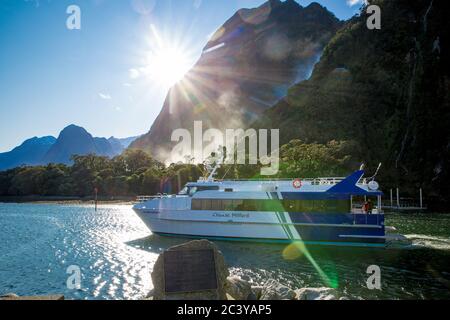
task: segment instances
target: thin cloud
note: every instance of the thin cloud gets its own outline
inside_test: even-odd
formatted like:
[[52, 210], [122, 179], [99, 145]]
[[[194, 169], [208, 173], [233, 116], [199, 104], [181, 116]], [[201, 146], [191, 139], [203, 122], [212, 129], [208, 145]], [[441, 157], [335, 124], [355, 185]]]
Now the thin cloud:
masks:
[[137, 79], [140, 75], [140, 74], [139, 70], [135, 69], [130, 69], [129, 72], [129, 77], [132, 79]]
[[366, 0], [347, 0], [347, 5], [351, 7], [359, 4], [365, 4], [366, 2]]
[[102, 93], [98, 93], [99, 97], [104, 100], [110, 100], [113, 98], [108, 94]]
[[193, 5], [195, 9], [199, 9], [202, 4], [202, 0], [194, 0]]

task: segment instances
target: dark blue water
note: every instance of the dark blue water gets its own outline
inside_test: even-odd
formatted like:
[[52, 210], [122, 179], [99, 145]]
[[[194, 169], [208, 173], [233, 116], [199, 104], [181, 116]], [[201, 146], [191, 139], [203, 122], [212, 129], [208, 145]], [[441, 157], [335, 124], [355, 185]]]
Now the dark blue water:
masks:
[[[152, 287], [150, 273], [159, 253], [166, 248], [187, 241], [182, 239], [164, 238], [152, 235], [132, 211], [130, 206], [100, 206], [96, 213], [92, 206], [16, 204], [0, 204], [0, 294], [12, 292], [22, 295], [33, 295], [61, 293], [70, 299], [138, 299], [144, 297]], [[273, 278], [293, 288], [333, 286], [342, 294], [352, 298], [375, 299], [450, 299], [450, 215], [430, 215], [408, 214], [404, 215], [389, 215], [387, 221], [412, 240], [414, 244], [410, 249], [369, 249], [308, 247], [309, 255], [293, 246], [241, 243], [216, 242], [223, 254], [233, 273], [260, 285], [268, 279]], [[378, 265], [381, 269], [382, 290], [368, 290], [366, 283], [368, 277], [366, 270], [371, 265]], [[66, 283], [69, 276], [67, 270], [69, 266], [79, 266], [82, 275], [81, 290], [68, 290]]]

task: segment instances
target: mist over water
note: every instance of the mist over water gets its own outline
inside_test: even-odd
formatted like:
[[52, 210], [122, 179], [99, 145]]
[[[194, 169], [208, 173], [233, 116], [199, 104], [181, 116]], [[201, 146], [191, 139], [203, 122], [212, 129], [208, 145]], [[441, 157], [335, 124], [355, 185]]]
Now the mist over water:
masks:
[[[96, 213], [92, 206], [16, 204], [0, 204], [0, 294], [12, 292], [22, 295], [33, 295], [62, 293], [69, 299], [138, 299], [146, 296], [152, 287], [150, 274], [157, 257], [163, 250], [186, 241], [186, 239], [166, 238], [152, 235], [131, 209], [131, 206], [100, 206]], [[413, 241], [413, 246], [401, 249], [371, 249], [308, 247], [309, 252], [341, 294], [356, 299], [450, 299], [450, 215], [424, 214], [393, 214], [387, 216], [387, 224], [395, 227]], [[327, 286], [306, 257], [284, 245], [273, 245], [250, 243], [216, 242], [223, 253], [232, 273], [258, 284], [262, 284], [268, 279], [273, 278], [293, 288]], [[381, 266], [382, 291], [367, 289], [366, 283], [368, 276], [365, 271], [371, 265]], [[72, 265], [80, 266], [82, 274], [81, 290], [68, 290], [66, 284], [68, 276], [67, 268]]]

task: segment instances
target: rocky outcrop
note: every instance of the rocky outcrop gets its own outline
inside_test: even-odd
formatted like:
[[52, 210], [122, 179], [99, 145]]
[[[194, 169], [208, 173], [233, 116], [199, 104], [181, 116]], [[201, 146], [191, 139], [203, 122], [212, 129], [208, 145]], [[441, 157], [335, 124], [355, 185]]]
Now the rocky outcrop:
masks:
[[253, 291], [250, 283], [236, 276], [232, 276], [227, 278], [226, 291], [233, 299], [238, 300], [257, 300], [257, 297]]
[[260, 300], [294, 300], [296, 296], [296, 295], [295, 291], [287, 287], [272, 279], [270, 279], [265, 283], [261, 292]]
[[338, 295], [335, 289], [329, 288], [303, 288], [301, 289], [295, 290], [296, 298], [294, 299], [299, 300], [337, 300]]
[[200, 292], [172, 293], [165, 293], [165, 284], [164, 257], [164, 253], [159, 256], [154, 266], [152, 274], [152, 279], [154, 287], [152, 295], [147, 297], [148, 300], [223, 300], [227, 300], [226, 288], [227, 284], [227, 277], [229, 276], [229, 272], [223, 256], [215, 244], [206, 240], [196, 240], [177, 246], [168, 249], [167, 251], [178, 251], [201, 250], [212, 249], [214, 253], [215, 268], [217, 279], [217, 290], [208, 290]]
[[0, 296], [0, 300], [13, 301], [17, 300], [22, 301], [56, 301], [65, 300], [65, 299], [64, 295], [59, 295], [39, 296], [19, 296], [15, 294], [11, 293], [8, 294]]
[[262, 286], [254, 285], [250, 279], [245, 280], [238, 276], [229, 276], [229, 272], [224, 257], [215, 244], [206, 240], [199, 240], [190, 242], [170, 248], [165, 251], [194, 251], [212, 249], [214, 254], [215, 265], [218, 285], [216, 290], [206, 290], [201, 292], [165, 293], [164, 253], [159, 256], [154, 266], [152, 277], [154, 288], [145, 298], [145, 300], [238, 300], [242, 301], [247, 300], [346, 300], [346, 297], [339, 297], [337, 290], [330, 288], [305, 288], [294, 290], [280, 283], [273, 279], [266, 281]]
[[7, 293], [9, 294], [0, 295], [0, 300], [4, 300], [11, 299], [19, 298], [19, 296], [13, 293]]

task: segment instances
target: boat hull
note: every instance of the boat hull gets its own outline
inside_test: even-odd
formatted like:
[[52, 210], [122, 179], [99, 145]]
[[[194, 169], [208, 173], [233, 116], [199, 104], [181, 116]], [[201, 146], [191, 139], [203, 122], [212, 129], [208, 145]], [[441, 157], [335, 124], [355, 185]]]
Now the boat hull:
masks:
[[[351, 215], [342, 215], [341, 219], [335, 215], [327, 214], [330, 219], [326, 219], [322, 215], [315, 214], [310, 216], [303, 214], [295, 215], [291, 213], [261, 213], [252, 215], [248, 214], [236, 214], [234, 218], [230, 215], [224, 216], [217, 213], [211, 213], [187, 211], [183, 213], [178, 212], [142, 210], [134, 208], [134, 210], [146, 225], [153, 233], [165, 236], [214, 239], [232, 241], [244, 241], [274, 243], [290, 243], [296, 241], [300, 241], [308, 244], [319, 245], [375, 247], [384, 247], [386, 243], [384, 225], [384, 216], [358, 217]], [[339, 223], [340, 219], [344, 223]]]

